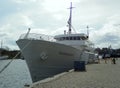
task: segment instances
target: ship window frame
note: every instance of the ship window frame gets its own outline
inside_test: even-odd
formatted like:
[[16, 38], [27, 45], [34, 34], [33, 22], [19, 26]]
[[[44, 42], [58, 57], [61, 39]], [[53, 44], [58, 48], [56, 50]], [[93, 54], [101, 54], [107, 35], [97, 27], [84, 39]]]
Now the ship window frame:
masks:
[[82, 40], [87, 40], [87, 38], [85, 37], [81, 37]]
[[70, 40], [73, 40], [72, 36], [71, 38], [70, 36]]
[[80, 36], [77, 36], [77, 40], [80, 40]]
[[73, 40], [77, 40], [76, 35], [75, 37], [74, 35]]
[[63, 40], [65, 40], [65, 37], [63, 37]]
[[66, 37], [66, 40], [69, 40], [69, 37]]

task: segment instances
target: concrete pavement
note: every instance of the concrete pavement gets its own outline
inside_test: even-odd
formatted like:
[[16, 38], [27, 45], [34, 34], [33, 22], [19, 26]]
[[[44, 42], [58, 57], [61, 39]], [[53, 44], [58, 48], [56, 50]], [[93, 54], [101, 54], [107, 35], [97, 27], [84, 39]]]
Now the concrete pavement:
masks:
[[107, 65], [103, 59], [102, 61], [101, 59], [100, 64], [92, 64], [86, 65], [86, 72], [75, 72], [73, 71], [69, 72], [65, 72], [56, 76], [52, 78], [47, 78], [49, 79], [44, 80], [34, 83], [28, 87], [24, 87], [27, 88], [120, 88], [120, 59], [118, 59], [117, 61], [116, 59], [116, 64], [112, 64], [111, 61], [112, 60], [107, 60]]

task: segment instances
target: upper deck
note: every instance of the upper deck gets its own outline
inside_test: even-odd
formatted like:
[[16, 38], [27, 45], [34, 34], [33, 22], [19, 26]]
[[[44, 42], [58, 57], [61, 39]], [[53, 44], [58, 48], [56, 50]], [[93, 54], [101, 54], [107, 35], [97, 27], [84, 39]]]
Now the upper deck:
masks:
[[23, 34], [22, 34], [19, 39], [29, 39], [40, 40], [53, 41], [60, 41], [69, 40], [67, 41], [71, 40], [75, 41], [76, 40], [88, 40], [88, 36], [87, 35], [82, 33], [80, 34], [81, 33], [77, 34], [64, 34], [53, 36], [55, 37], [51, 36], [42, 34], [30, 33], [27, 35], [27, 33]]
[[80, 34], [70, 34], [58, 35], [53, 38], [56, 39], [58, 41], [71, 40], [88, 40], [88, 35], [87, 35], [83, 33], [78, 33]]

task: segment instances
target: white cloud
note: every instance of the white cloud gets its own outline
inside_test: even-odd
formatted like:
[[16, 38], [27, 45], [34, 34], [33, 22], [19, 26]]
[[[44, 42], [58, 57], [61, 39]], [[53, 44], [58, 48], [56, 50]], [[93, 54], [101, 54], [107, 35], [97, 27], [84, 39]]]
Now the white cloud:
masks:
[[115, 15], [111, 17], [110, 16], [107, 23], [105, 24], [104, 25], [101, 29], [92, 31], [91, 39], [95, 42], [96, 42], [96, 46], [98, 46], [102, 47], [106, 46], [106, 47], [110, 45], [114, 48], [119, 48], [120, 41], [119, 43], [120, 37], [120, 26], [118, 25], [116, 26], [115, 24], [119, 24], [120, 22], [119, 17], [120, 19], [120, 16], [116, 15]]
[[[120, 1], [118, 0], [113, 0], [115, 1], [109, 0], [103, 0], [105, 1], [99, 0], [52, 0], [11, 0], [12, 2], [13, 3], [7, 6], [12, 8], [8, 8], [13, 11], [10, 13], [3, 8], [4, 13], [5, 14], [1, 15], [0, 14], [2, 21], [0, 21], [0, 31], [1, 39], [5, 40], [5, 42], [6, 44], [14, 49], [18, 46], [16, 44], [15, 46], [15, 41], [19, 38], [20, 34], [27, 32], [27, 28], [30, 27], [32, 28], [31, 32], [41, 33], [44, 34], [48, 34], [48, 33], [52, 35], [63, 33], [63, 31], [69, 29], [66, 27], [69, 14], [69, 10], [66, 8], [68, 8], [71, 1], [73, 2], [73, 7], [75, 7], [73, 10], [73, 25], [78, 32], [85, 32], [86, 34], [86, 25], [90, 25], [90, 28], [93, 27], [90, 30], [90, 39], [97, 45], [95, 46], [105, 47], [109, 45], [110, 43], [113, 47], [117, 48], [116, 47], [120, 48], [119, 47], [120, 42], [119, 44], [120, 35], [119, 37], [120, 31], [119, 32], [120, 24], [120, 14], [119, 5]], [[109, 41], [109, 37], [113, 37], [113, 39], [110, 39]], [[8, 9], [7, 7], [6, 5], [7, 10]]]
[[36, 2], [38, 0], [12, 0], [13, 2], [21, 4], [31, 2]]
[[74, 2], [72, 3], [81, 2], [78, 0], [44, 0], [43, 4], [42, 4], [44, 8], [48, 11], [53, 13], [56, 12], [63, 11], [68, 8], [69, 8], [69, 4], [67, 3]]
[[24, 21], [23, 25], [24, 24], [29, 27], [30, 26], [31, 26], [33, 22], [32, 21], [28, 16], [23, 15], [22, 18], [23, 16]]

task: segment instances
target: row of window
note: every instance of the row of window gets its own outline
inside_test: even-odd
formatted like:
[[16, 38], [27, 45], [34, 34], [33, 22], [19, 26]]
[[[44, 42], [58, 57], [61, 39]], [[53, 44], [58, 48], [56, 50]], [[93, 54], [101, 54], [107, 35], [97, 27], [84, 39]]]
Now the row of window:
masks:
[[89, 37], [84, 37], [77, 36], [73, 37], [62, 37], [56, 39], [58, 40], [87, 40], [88, 38]]

